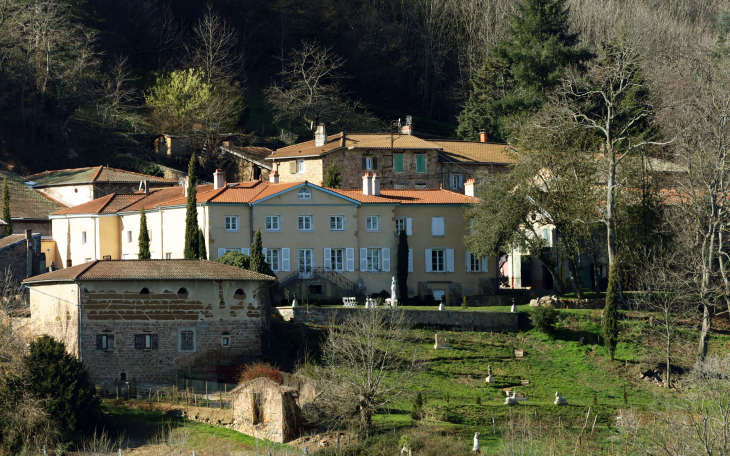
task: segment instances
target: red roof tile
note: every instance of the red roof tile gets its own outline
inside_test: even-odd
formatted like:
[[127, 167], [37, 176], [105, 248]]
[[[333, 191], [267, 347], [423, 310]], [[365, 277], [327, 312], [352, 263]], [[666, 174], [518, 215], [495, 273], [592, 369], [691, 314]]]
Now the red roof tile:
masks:
[[478, 199], [458, 193], [442, 189], [432, 189], [416, 190], [412, 189], [396, 190], [381, 190], [380, 196], [366, 195], [362, 194], [362, 189], [329, 189], [335, 192], [347, 197], [363, 203], [396, 204], [469, 204], [476, 203]]

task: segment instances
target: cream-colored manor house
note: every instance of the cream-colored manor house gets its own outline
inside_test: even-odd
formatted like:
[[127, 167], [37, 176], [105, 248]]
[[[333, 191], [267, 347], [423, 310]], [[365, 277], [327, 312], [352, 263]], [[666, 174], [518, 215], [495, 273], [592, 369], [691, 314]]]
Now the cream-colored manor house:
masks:
[[[226, 184], [223, 172], [215, 172], [213, 185], [198, 186], [197, 191], [198, 222], [205, 235], [208, 256], [212, 261], [230, 251], [249, 253], [255, 230], [261, 230], [266, 259], [281, 281], [322, 267], [330, 278], [341, 278], [364, 287], [367, 294], [390, 290], [392, 276], [396, 275], [398, 234], [401, 229], [407, 231], [409, 250], [408, 295], [443, 297], [447, 302], [460, 301], [461, 297], [488, 294], [496, 283], [497, 267], [495, 258], [479, 259], [466, 250], [462, 237], [468, 232], [468, 222], [464, 217], [465, 208], [475, 201], [472, 180], [466, 183], [466, 195], [442, 189], [381, 190], [379, 176], [365, 173], [362, 189], [328, 189], [308, 182], [276, 183], [277, 175], [270, 177], [273, 182], [257, 181]], [[153, 259], [183, 259], [186, 199], [184, 186], [122, 194], [116, 193], [51, 214], [53, 238], [57, 243], [59, 266], [68, 267], [95, 260], [137, 258], [141, 208], [145, 207]]]

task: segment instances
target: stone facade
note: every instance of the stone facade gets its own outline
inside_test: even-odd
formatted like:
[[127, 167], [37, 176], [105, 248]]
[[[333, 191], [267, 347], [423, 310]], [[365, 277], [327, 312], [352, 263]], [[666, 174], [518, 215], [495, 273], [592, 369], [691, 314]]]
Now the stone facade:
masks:
[[45, 272], [45, 256], [41, 250], [41, 234], [28, 234], [24, 235], [12, 235], [0, 239], [0, 277], [2, 277], [9, 271], [15, 281], [20, 281], [32, 276]]
[[277, 442], [283, 443], [298, 437], [302, 425], [301, 410], [297, 402], [297, 391], [292, 388], [282, 386], [266, 378], [258, 378], [241, 385], [230, 393], [233, 397], [232, 406], [234, 414], [234, 423], [232, 428], [249, 435]]
[[296, 166], [296, 159], [289, 161], [276, 162], [274, 169], [276, 170], [278, 165], [279, 179], [279, 183], [284, 183], [308, 181], [317, 185], [322, 185], [324, 174], [323, 158], [305, 158], [304, 161], [304, 172], [298, 173]]

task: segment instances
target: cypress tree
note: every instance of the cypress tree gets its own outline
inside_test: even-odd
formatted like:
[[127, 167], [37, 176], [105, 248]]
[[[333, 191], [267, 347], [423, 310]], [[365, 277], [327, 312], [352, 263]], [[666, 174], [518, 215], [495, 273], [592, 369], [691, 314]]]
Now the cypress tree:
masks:
[[342, 174], [339, 166], [333, 161], [325, 170], [323, 186], [327, 188], [339, 189], [341, 187], [342, 179]]
[[250, 252], [250, 271], [256, 272], [263, 273], [264, 269], [263, 265], [265, 261], [263, 254], [262, 240], [260, 231], [260, 227], [255, 234], [253, 243], [252, 244]]
[[3, 191], [2, 198], [3, 196], [2, 220], [8, 224], [3, 227], [3, 234], [6, 236], [12, 235], [13, 232], [12, 225], [10, 209], [10, 198], [9, 189], [7, 181], [5, 177], [3, 185]]
[[606, 300], [603, 318], [603, 329], [605, 345], [609, 353], [610, 359], [614, 361], [614, 354], [617, 343], [619, 332], [617, 318], [618, 290], [617, 263], [615, 260], [610, 266], [609, 270], [608, 285], [606, 293]]
[[404, 229], [400, 231], [398, 240], [397, 261], [397, 274], [398, 290], [401, 302], [404, 302], [408, 297], [408, 289], [407, 285], [409, 256], [409, 251], [407, 234], [404, 226]]
[[202, 229], [198, 229], [198, 258], [203, 259], [207, 259], [207, 252], [205, 240], [204, 235]]
[[140, 260], [144, 260], [151, 259], [150, 246], [150, 240], [147, 225], [146, 215], [145, 210], [143, 205], [140, 216], [140, 232], [138, 238], [138, 242], [139, 248], [138, 257]]
[[194, 259], [199, 258], [199, 241], [197, 213], [197, 189], [196, 158], [194, 152], [189, 163], [188, 172], [187, 203], [186, 218], [184, 256], [185, 259]]

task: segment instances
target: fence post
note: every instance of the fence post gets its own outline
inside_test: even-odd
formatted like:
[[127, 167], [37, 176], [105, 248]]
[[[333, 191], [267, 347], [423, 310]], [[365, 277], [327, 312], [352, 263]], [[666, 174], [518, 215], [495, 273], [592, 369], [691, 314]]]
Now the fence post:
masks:
[[219, 407], [222, 411], [223, 406], [222, 399], [222, 391], [221, 393], [219, 389], [219, 395], [220, 407]]
[[116, 398], [118, 401], [119, 397], [119, 388], [117, 384], [116, 389]]
[[43, 455], [46, 456], [47, 456], [47, 445], [44, 445], [43, 448]]
[[206, 407], [210, 406], [209, 405], [208, 400], [208, 383], [206, 380], [205, 384], [206, 388], [205, 387]]
[[148, 402], [151, 403], [151, 396], [152, 388], [150, 385], [149, 394]]

